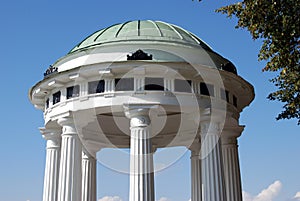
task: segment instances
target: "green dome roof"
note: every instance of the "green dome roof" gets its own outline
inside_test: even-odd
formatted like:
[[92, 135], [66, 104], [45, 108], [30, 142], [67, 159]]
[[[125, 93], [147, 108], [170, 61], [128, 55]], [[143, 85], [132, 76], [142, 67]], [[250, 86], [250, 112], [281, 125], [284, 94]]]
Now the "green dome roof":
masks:
[[196, 36], [190, 32], [183, 29], [175, 25], [159, 21], [143, 20], [139, 20], [135, 21], [130, 21], [123, 23], [114, 25], [97, 31], [85, 39], [71, 50], [69, 53], [73, 53], [74, 52], [108, 43], [123, 41], [141, 41], [146, 40], [171, 42], [184, 43], [200, 46], [205, 49], [211, 50], [203, 41]]

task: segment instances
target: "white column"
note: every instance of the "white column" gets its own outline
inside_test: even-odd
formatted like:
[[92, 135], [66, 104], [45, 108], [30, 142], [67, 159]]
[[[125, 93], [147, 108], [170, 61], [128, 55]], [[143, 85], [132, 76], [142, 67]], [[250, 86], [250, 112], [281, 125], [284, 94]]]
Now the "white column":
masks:
[[212, 122], [201, 122], [201, 140], [202, 144], [201, 151], [201, 155], [203, 159], [202, 162], [202, 171], [203, 193], [203, 201], [226, 201], [226, 197], [224, 177], [223, 168], [222, 154], [219, 124]]
[[40, 128], [41, 133], [43, 134], [43, 138], [47, 140], [46, 151], [46, 161], [44, 177], [43, 201], [57, 201], [58, 181], [59, 170], [60, 152], [60, 141], [61, 143], [60, 134], [61, 133], [60, 129], [50, 129]]
[[87, 150], [83, 149], [82, 154], [82, 201], [96, 201], [96, 159], [90, 154], [89, 154]]
[[202, 201], [202, 181], [201, 164], [201, 160], [200, 149], [201, 145], [200, 142], [197, 142], [197, 144], [192, 144], [194, 145], [190, 148], [191, 150], [191, 192], [191, 201]]
[[135, 76], [134, 81], [134, 90], [137, 91], [144, 91], [145, 80], [144, 77], [139, 76]]
[[198, 94], [200, 94], [200, 83], [195, 81], [193, 81], [192, 84], [193, 93]]
[[164, 80], [164, 84], [166, 91], [168, 91], [173, 92], [174, 90], [174, 78], [170, 78], [166, 77]]
[[153, 158], [151, 141], [150, 120], [148, 114], [149, 109], [142, 108], [140, 109], [135, 109], [127, 108], [125, 112], [126, 116], [130, 119], [130, 128], [131, 132], [130, 149], [130, 190], [129, 201], [154, 201], [154, 177]]
[[114, 90], [114, 79], [110, 78], [106, 78], [105, 80], [105, 84], [104, 87], [105, 87], [104, 91], [107, 93], [113, 92]]
[[241, 183], [240, 168], [239, 163], [238, 148], [237, 141], [236, 137], [228, 137], [224, 136], [223, 138], [222, 136], [222, 143], [223, 157], [224, 169], [225, 181], [227, 200], [230, 201], [242, 201], [242, 192]]
[[59, 178], [58, 201], [81, 201], [81, 192], [82, 178], [81, 174], [82, 170], [82, 146], [77, 133], [74, 123], [72, 118], [68, 117], [69, 118], [62, 118], [57, 121], [62, 127], [62, 134], [61, 157]]

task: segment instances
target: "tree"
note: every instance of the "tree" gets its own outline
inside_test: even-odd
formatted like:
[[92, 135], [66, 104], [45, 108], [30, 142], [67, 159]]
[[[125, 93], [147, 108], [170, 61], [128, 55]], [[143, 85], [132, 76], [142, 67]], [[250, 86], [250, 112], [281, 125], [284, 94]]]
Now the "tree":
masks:
[[267, 61], [266, 66], [262, 69], [265, 71], [277, 72], [277, 76], [270, 80], [277, 88], [277, 90], [269, 94], [268, 99], [272, 100], [276, 100], [284, 103], [282, 112], [276, 117], [277, 120], [294, 118], [298, 120], [298, 125], [300, 125], [300, 39], [300, 0], [244, 0], [244, 1], [220, 8], [215, 11], [225, 14], [230, 18], [236, 16], [238, 20], [236, 28], [246, 28], [255, 40], [261, 38], [263, 41], [260, 51], [258, 55], [258, 59]]

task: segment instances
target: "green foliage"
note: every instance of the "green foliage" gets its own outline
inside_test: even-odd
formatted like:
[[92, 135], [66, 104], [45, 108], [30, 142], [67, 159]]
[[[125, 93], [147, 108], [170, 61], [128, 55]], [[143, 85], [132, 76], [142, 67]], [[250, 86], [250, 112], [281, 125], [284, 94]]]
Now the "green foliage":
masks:
[[263, 41], [260, 51], [258, 55], [259, 60], [264, 60], [268, 62], [262, 71], [269, 71], [278, 73], [276, 77], [270, 80], [277, 88], [277, 90], [269, 94], [268, 99], [273, 100], [277, 100], [284, 103], [283, 110], [277, 117], [276, 119], [289, 119], [294, 118], [298, 120], [298, 126], [300, 122], [300, 46], [300, 0], [245, 0], [241, 2], [220, 8], [216, 11], [227, 15], [230, 19], [233, 15], [238, 18], [238, 22], [235, 28], [246, 28], [250, 33], [254, 40], [261, 38]]

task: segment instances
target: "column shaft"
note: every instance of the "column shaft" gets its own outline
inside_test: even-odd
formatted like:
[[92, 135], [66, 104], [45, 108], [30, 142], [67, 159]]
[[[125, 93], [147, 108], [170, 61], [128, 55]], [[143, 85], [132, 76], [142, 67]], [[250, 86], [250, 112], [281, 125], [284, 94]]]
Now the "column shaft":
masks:
[[63, 126], [61, 156], [59, 179], [58, 201], [81, 201], [81, 189], [82, 179], [81, 175], [82, 169], [81, 158], [82, 150], [81, 143], [78, 136], [73, 122], [71, 118], [63, 118], [59, 119], [58, 123]]
[[218, 125], [214, 123], [207, 123], [205, 124], [201, 124], [201, 139], [202, 143], [201, 154], [203, 158], [202, 163], [202, 170], [203, 192], [203, 201], [226, 201], [225, 183], [224, 178], [223, 167], [222, 154], [220, 138]]
[[200, 149], [198, 152], [192, 151], [191, 158], [191, 201], [202, 201], [202, 183], [201, 164], [201, 159], [199, 155], [199, 154]]
[[43, 201], [57, 201], [58, 181], [59, 170], [60, 152], [60, 134], [58, 130], [53, 130], [41, 129], [42, 134], [43, 132], [43, 137], [47, 140], [46, 155], [46, 162], [45, 167], [44, 182], [43, 197]]
[[92, 156], [85, 150], [82, 153], [82, 201], [96, 201], [96, 159]]
[[149, 128], [147, 127], [141, 127], [136, 128], [131, 128], [131, 141], [130, 150], [131, 154], [130, 163], [130, 201], [154, 201], [154, 197], [153, 166], [153, 156], [151, 152], [152, 150], [151, 140], [149, 139], [150, 135]]
[[151, 106], [133, 105], [124, 106], [125, 114], [130, 120], [131, 139], [130, 140], [130, 184], [129, 201], [154, 201], [154, 176], [153, 157], [151, 139], [150, 119], [148, 115]]
[[227, 200], [230, 201], [242, 201], [242, 194], [241, 183], [240, 170], [238, 153], [238, 149], [237, 142], [236, 138], [231, 138], [227, 139], [222, 139], [223, 160], [224, 166], [225, 183], [226, 189]]

